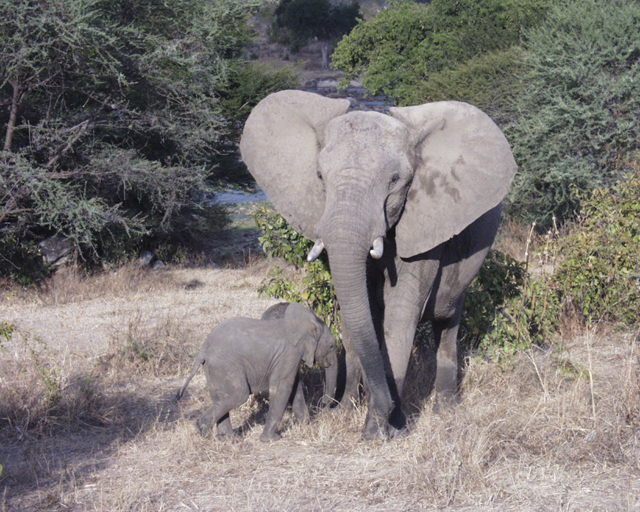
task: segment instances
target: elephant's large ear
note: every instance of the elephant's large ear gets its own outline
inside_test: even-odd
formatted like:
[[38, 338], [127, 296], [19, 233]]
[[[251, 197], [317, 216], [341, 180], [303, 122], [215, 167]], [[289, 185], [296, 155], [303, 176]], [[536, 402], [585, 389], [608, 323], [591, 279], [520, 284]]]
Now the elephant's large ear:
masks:
[[416, 136], [417, 162], [413, 182], [407, 196], [404, 212], [396, 227], [397, 253], [402, 257], [410, 257], [429, 250], [444, 242], [457, 234], [483, 214], [500, 203], [508, 191], [517, 167], [508, 143], [502, 132], [488, 116], [469, 104], [458, 102], [438, 102], [411, 107], [391, 108], [392, 115], [407, 125]]
[[242, 157], [249, 170], [274, 206], [293, 227], [305, 237], [315, 239], [316, 235], [315, 228], [324, 210], [325, 197], [321, 182], [317, 177], [316, 159], [320, 149], [319, 138], [326, 122], [345, 113], [350, 105], [349, 100], [328, 99], [317, 94], [291, 90], [270, 94], [254, 108], [245, 125], [240, 145]]

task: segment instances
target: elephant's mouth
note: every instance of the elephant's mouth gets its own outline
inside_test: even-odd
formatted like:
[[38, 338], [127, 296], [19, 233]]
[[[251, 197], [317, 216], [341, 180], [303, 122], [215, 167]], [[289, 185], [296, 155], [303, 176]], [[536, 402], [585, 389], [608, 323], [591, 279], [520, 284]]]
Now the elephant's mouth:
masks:
[[[383, 255], [384, 251], [384, 240], [381, 235], [373, 240], [372, 247], [369, 252], [372, 258], [376, 259], [380, 259]], [[321, 238], [318, 238], [315, 243], [313, 247], [308, 254], [307, 259], [308, 262], [312, 262], [316, 260], [320, 255], [325, 248], [325, 245]]]

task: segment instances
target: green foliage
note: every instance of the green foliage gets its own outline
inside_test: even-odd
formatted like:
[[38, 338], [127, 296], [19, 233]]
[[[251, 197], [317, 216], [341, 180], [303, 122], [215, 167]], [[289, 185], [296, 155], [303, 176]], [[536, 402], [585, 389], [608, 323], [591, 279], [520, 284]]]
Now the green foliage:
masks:
[[130, 255], [132, 251], [175, 243], [188, 248], [200, 248], [212, 229], [224, 228], [226, 218], [222, 209], [208, 204], [213, 192], [211, 174], [218, 164], [217, 154], [227, 152], [239, 135], [237, 128], [251, 103], [259, 100], [261, 86], [266, 94], [293, 82], [285, 73], [268, 73], [263, 70], [245, 70], [239, 56], [253, 35], [245, 21], [267, 0], [116, 0], [30, 0], [0, 3], [0, 105], [0, 124], [3, 128], [4, 152], [0, 154], [0, 233], [3, 239], [12, 238], [15, 248], [1, 244], [0, 270], [5, 275], [20, 275], [30, 257], [30, 248], [54, 233], [71, 240], [83, 260], [93, 262]]
[[608, 189], [596, 189], [584, 197], [580, 205], [580, 218], [571, 233], [560, 241], [558, 251], [563, 257], [553, 277], [554, 284], [563, 298], [564, 305], [580, 315], [587, 324], [605, 322], [624, 327], [637, 327], [640, 317], [640, 166], [636, 160], [635, 171], [620, 183]]
[[505, 306], [511, 301], [521, 297], [526, 274], [525, 266], [509, 256], [496, 250], [491, 250], [488, 255], [478, 275], [469, 288], [465, 296], [464, 314], [461, 323], [460, 338], [465, 346], [475, 348], [485, 339], [494, 326], [496, 317]]
[[[258, 239], [264, 253], [269, 257], [284, 259], [288, 263], [293, 265], [298, 269], [304, 267], [307, 255], [313, 246], [313, 242], [307, 239], [295, 231], [281, 215], [274, 211], [264, 206], [260, 206], [255, 211], [254, 218], [258, 227], [262, 232], [262, 236]], [[323, 253], [319, 259], [326, 261], [326, 255]]]
[[560, 299], [550, 279], [546, 276], [541, 279], [534, 279], [529, 275], [525, 275], [519, 293], [508, 298], [502, 307], [496, 310], [494, 314], [488, 317], [491, 323], [490, 327], [479, 340], [478, 347], [486, 354], [497, 361], [508, 360], [518, 352], [535, 346], [545, 346], [557, 331], [560, 321]]
[[628, 153], [639, 148], [640, 126], [636, 115], [640, 108], [640, 3], [632, 0], [615, 0], [604, 2], [593, 0], [572, 0], [560, 3], [551, 11], [544, 25], [527, 32], [524, 44], [522, 82], [517, 99], [519, 119], [504, 132], [511, 142], [520, 169], [509, 197], [508, 212], [528, 220], [535, 219], [548, 226], [554, 213], [563, 219], [572, 217], [578, 206], [579, 192], [614, 183], [626, 169], [620, 163]]
[[47, 273], [47, 268], [43, 260], [38, 247], [31, 241], [21, 241], [12, 235], [7, 235], [0, 239], [0, 275], [5, 276], [21, 285], [26, 286], [45, 277]]
[[416, 90], [433, 75], [447, 69], [451, 69], [481, 54], [509, 48], [519, 42], [523, 27], [535, 25], [542, 19], [553, 0], [528, 0], [524, 2], [513, 0], [433, 0], [430, 4], [424, 5], [406, 1], [394, 2], [371, 22], [360, 21], [353, 31], [340, 42], [333, 56], [333, 67], [346, 73], [346, 80], [360, 77], [366, 90], [371, 94], [382, 93], [395, 100], [399, 106], [417, 102]]
[[16, 326], [5, 320], [1, 320], [0, 323], [0, 350], [2, 347], [3, 338], [7, 342], [11, 340], [16, 330]]
[[[511, 294], [495, 314], [486, 317], [491, 323], [491, 328], [479, 340], [479, 347], [492, 357], [502, 361], [522, 349], [545, 344], [556, 334], [563, 323], [576, 322], [587, 327], [603, 322], [622, 328], [637, 328], [640, 315], [640, 193], [640, 170], [636, 162], [634, 172], [620, 183], [608, 189], [596, 189], [583, 196], [580, 206], [580, 218], [567, 234], [557, 239], [550, 237], [540, 258], [554, 270], [550, 273], [544, 272], [538, 276], [525, 275], [517, 293]], [[476, 317], [473, 311], [477, 304], [470, 308], [467, 303], [464, 316]]]
[[285, 89], [297, 89], [299, 77], [292, 69], [286, 68], [277, 69], [263, 64], [253, 63], [236, 63], [228, 68], [227, 89], [220, 93], [221, 105], [226, 116], [235, 120], [242, 125], [254, 107], [269, 94]]
[[268, 257], [281, 258], [287, 263], [302, 271], [302, 277], [295, 279], [276, 266], [260, 287], [259, 294], [271, 297], [280, 298], [286, 301], [304, 304], [315, 312], [330, 328], [337, 339], [340, 328], [340, 314], [329, 270], [328, 261], [324, 253], [314, 262], [308, 263], [305, 258], [313, 246], [313, 242], [298, 234], [281, 215], [265, 207], [260, 207], [255, 210], [254, 218], [263, 235], [259, 239], [262, 249]]
[[514, 46], [505, 50], [499, 50], [481, 54], [466, 61], [453, 68], [447, 68], [431, 74], [426, 81], [420, 83], [402, 100], [407, 104], [420, 104], [433, 101], [447, 101], [451, 100], [467, 102], [479, 108], [486, 113], [500, 126], [506, 126], [517, 117], [517, 110], [514, 99], [519, 89], [523, 85], [517, 78], [522, 65], [521, 52], [519, 48]]

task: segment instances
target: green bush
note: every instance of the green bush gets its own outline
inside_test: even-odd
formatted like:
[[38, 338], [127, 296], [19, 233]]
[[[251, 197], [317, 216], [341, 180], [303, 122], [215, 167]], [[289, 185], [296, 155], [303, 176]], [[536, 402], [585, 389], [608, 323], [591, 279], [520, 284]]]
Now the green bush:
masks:
[[210, 205], [214, 169], [219, 181], [237, 169], [224, 167], [216, 156], [237, 145], [238, 126], [249, 107], [271, 91], [293, 84], [286, 73], [248, 70], [240, 56], [254, 34], [247, 21], [266, 0], [162, 0], [116, 0], [33, 0], [22, 2], [0, 2], [0, 105], [0, 123], [4, 145], [0, 154], [0, 238], [13, 240], [13, 244], [0, 243], [0, 272], [5, 276], [27, 280], [38, 277], [31, 271], [32, 249], [53, 234], [71, 241], [79, 260], [93, 264], [136, 257], [134, 252], [175, 245], [174, 252], [200, 248], [212, 231], [224, 228], [227, 221], [223, 208]]
[[372, 21], [361, 21], [338, 45], [333, 55], [332, 67], [344, 72], [347, 80], [360, 77], [367, 92], [371, 94], [382, 93], [395, 100], [397, 105], [407, 105], [423, 101], [416, 98], [416, 91], [434, 75], [448, 69], [453, 69], [466, 62], [488, 52], [507, 49], [519, 43], [523, 28], [536, 25], [542, 19], [554, 0], [434, 0], [426, 5], [405, 1], [393, 2]]
[[476, 348], [482, 343], [486, 343], [486, 338], [496, 325], [496, 318], [501, 315], [501, 311], [512, 302], [521, 298], [526, 275], [525, 265], [498, 250], [491, 250], [488, 255], [479, 273], [467, 291], [465, 298], [463, 318], [462, 317], [459, 337], [464, 346], [471, 348]]
[[[550, 237], [543, 254], [537, 254], [551, 271], [535, 276], [526, 273], [522, 282], [509, 293], [505, 302], [493, 315], [487, 315], [492, 324], [479, 339], [478, 347], [495, 359], [507, 357], [524, 348], [547, 344], [565, 323], [588, 327], [603, 323], [620, 328], [638, 328], [640, 316], [640, 200], [640, 166], [635, 163], [635, 171], [620, 183], [608, 189], [598, 188], [584, 195], [580, 205], [580, 216], [568, 233], [556, 239]], [[474, 317], [473, 308], [466, 306], [464, 315]], [[483, 282], [482, 272], [472, 288]]]
[[493, 315], [488, 317], [490, 325], [479, 339], [477, 346], [484, 353], [493, 359], [500, 361], [505, 359], [509, 360], [514, 355], [520, 351], [536, 346], [548, 345], [560, 326], [560, 299], [549, 277], [545, 276], [534, 280], [529, 274], [525, 274], [517, 293], [508, 298], [500, 308], [492, 311]]
[[573, 218], [580, 199], [578, 192], [614, 184], [626, 170], [619, 162], [640, 146], [640, 124], [636, 115], [640, 109], [640, 3], [634, 0], [573, 0], [559, 3], [549, 14], [544, 24], [525, 33], [523, 57], [522, 85], [516, 99], [519, 119], [505, 130], [520, 168], [509, 196], [506, 212], [527, 221], [536, 220], [547, 227], [555, 213], [560, 219]]
[[517, 114], [514, 98], [522, 84], [516, 79], [522, 66], [521, 52], [518, 46], [482, 54], [454, 67], [431, 74], [427, 80], [416, 85], [415, 89], [403, 101], [408, 104], [418, 104], [434, 101], [462, 101], [472, 104], [486, 113], [501, 127], [505, 126], [516, 118]]
[[604, 322], [623, 327], [637, 327], [640, 320], [640, 165], [636, 160], [636, 170], [622, 182], [608, 189], [600, 188], [594, 190], [583, 198], [580, 205], [580, 217], [571, 233], [560, 241], [558, 249], [563, 258], [553, 276], [554, 285], [562, 296], [565, 307], [581, 316], [586, 324]]
[[281, 215], [265, 207], [260, 207], [255, 210], [254, 218], [262, 234], [259, 241], [263, 251], [268, 257], [281, 258], [300, 272], [297, 279], [293, 278], [278, 267], [274, 267], [269, 276], [262, 284], [259, 290], [261, 295], [282, 299], [286, 301], [304, 304], [311, 309], [329, 326], [336, 337], [340, 331], [340, 314], [330, 274], [326, 253], [322, 254], [316, 261], [309, 263], [305, 260], [314, 243], [298, 234]]

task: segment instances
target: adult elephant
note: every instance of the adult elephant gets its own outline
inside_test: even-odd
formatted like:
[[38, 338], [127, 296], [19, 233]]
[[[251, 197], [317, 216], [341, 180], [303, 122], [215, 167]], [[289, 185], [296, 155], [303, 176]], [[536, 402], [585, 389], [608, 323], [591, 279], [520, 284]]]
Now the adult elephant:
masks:
[[416, 327], [421, 319], [432, 321], [438, 349], [435, 385], [439, 402], [453, 399], [457, 390], [457, 334], [465, 290], [479, 270], [497, 232], [502, 202], [517, 168], [505, 136], [487, 115], [470, 105], [458, 102], [441, 102], [391, 109], [391, 116], [375, 112], [348, 111], [351, 102], [298, 91], [282, 91], [268, 96], [256, 106], [245, 125], [241, 145], [242, 157], [255, 179], [284, 218], [304, 236], [316, 241], [308, 259], [312, 260], [327, 249], [333, 282], [342, 313], [344, 345], [356, 353], [364, 374], [369, 409], [363, 433], [364, 438], [388, 438], [405, 425], [400, 402]]

